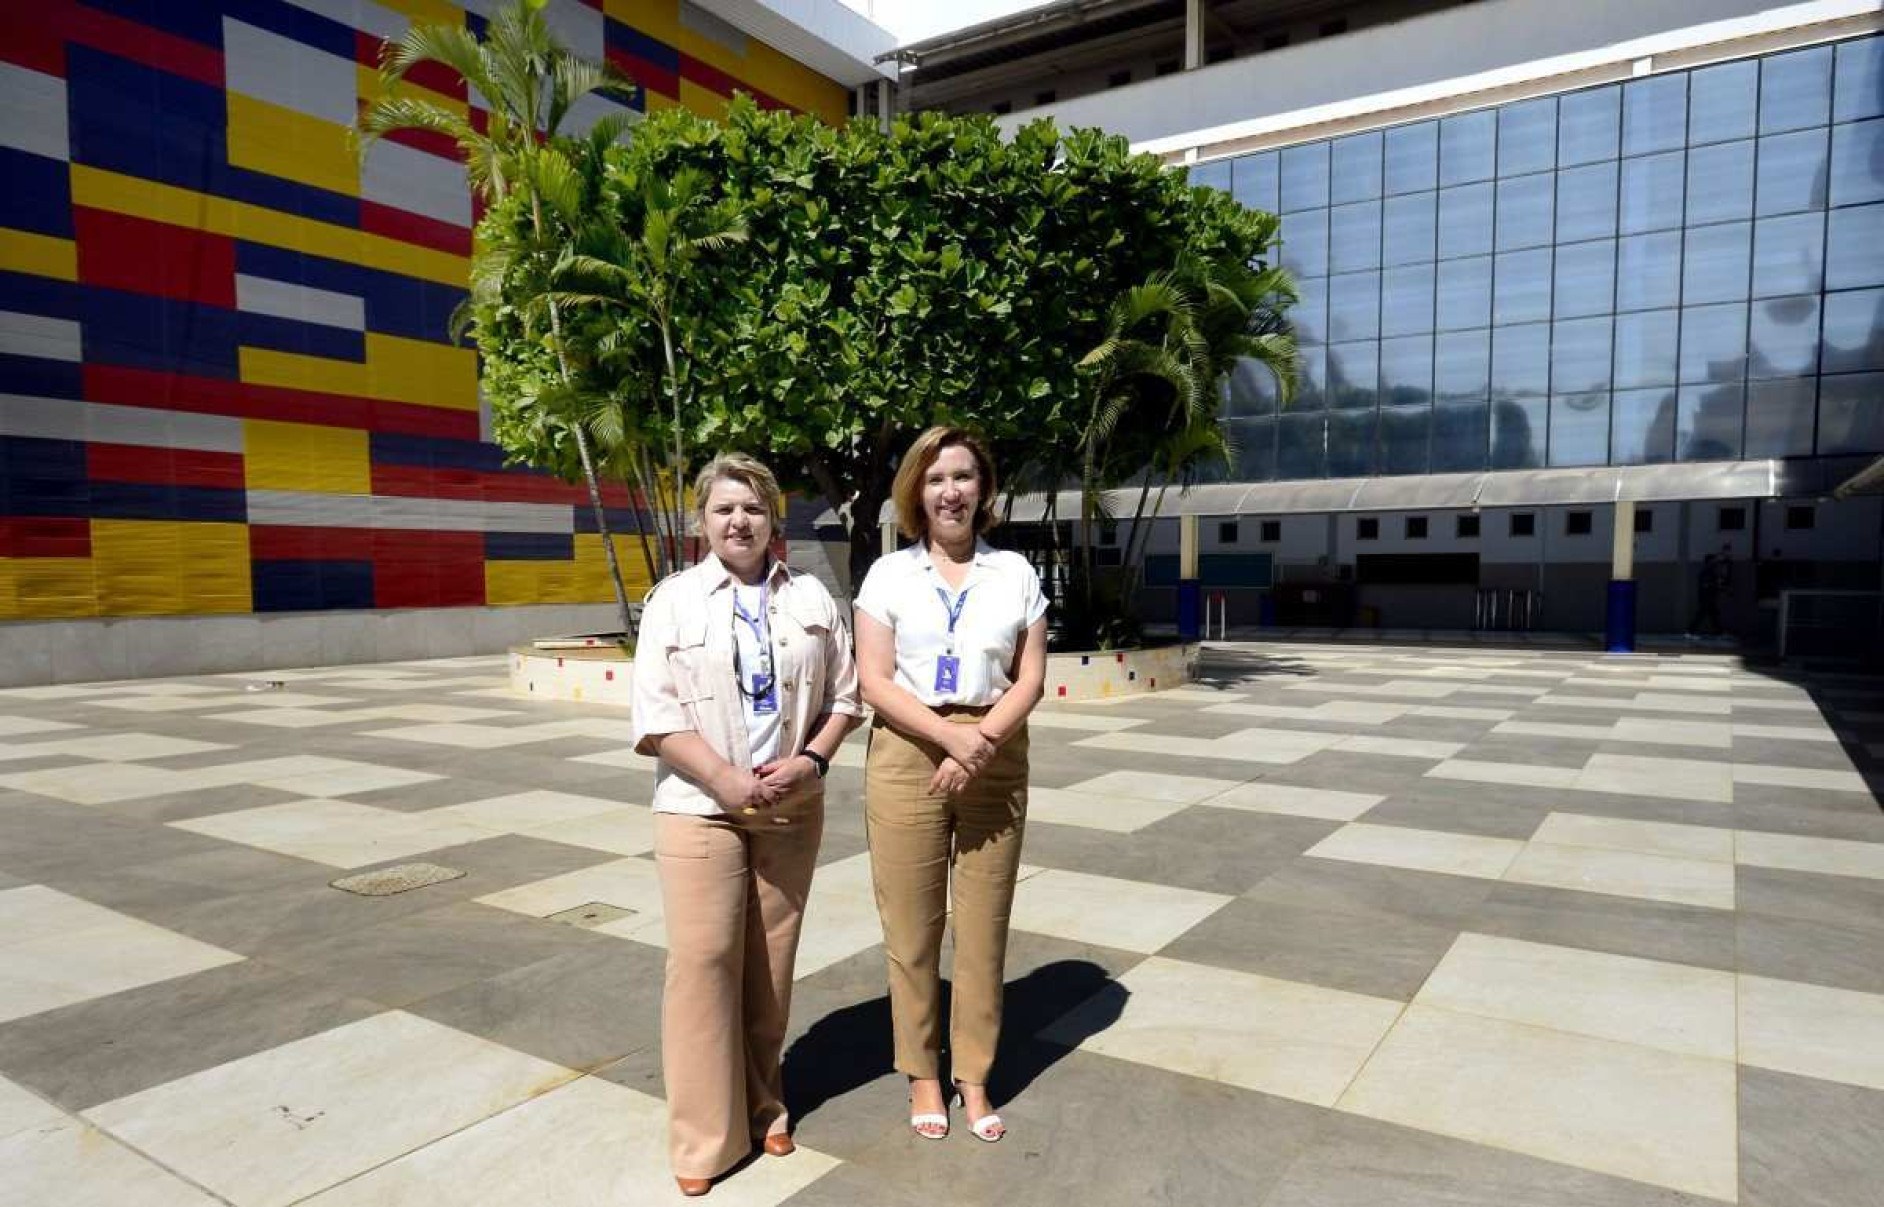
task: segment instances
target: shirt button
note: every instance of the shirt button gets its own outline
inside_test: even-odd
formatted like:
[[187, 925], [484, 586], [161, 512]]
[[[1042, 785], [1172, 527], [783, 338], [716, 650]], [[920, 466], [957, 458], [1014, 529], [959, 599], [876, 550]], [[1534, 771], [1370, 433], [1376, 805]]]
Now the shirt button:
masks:
[[790, 692], [794, 689], [794, 684], [790, 682], [787, 682], [782, 685], [782, 689], [786, 692]]

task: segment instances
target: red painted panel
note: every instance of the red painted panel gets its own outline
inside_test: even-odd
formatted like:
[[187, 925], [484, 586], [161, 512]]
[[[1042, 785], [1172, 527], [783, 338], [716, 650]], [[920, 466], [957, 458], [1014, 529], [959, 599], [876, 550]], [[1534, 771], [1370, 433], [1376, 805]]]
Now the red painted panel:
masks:
[[81, 518], [55, 517], [0, 517], [0, 557], [61, 557], [84, 558], [90, 556], [91, 551], [89, 519]]
[[79, 280], [84, 284], [225, 307], [235, 308], [235, 247], [230, 238], [87, 207], [73, 207]]
[[610, 46], [605, 53], [608, 61], [628, 75], [639, 86], [649, 91], [671, 98], [678, 98], [679, 74], [670, 68], [661, 66], [621, 48]]
[[748, 93], [762, 108], [792, 110], [793, 107], [718, 69], [709, 64], [684, 54], [680, 56], [679, 76], [729, 98], [736, 92]]
[[[65, 0], [35, 0], [31, 3], [6, 4], [7, 16], [0, 19], [0, 44], [5, 46], [4, 57], [31, 66], [18, 56], [17, 35], [24, 34], [27, 55], [44, 57], [44, 41], [74, 42], [219, 88], [224, 86], [223, 56], [219, 50], [143, 24]], [[62, 46], [57, 67], [36, 67], [64, 75]]]
[[[439, 64], [427, 62], [418, 64], [406, 73], [406, 78], [416, 85], [461, 101], [468, 99], [468, 91], [462, 78], [455, 72]], [[355, 31], [355, 57], [359, 64], [376, 69], [380, 66], [382, 39], [365, 31]]]
[[471, 229], [362, 199], [360, 203], [360, 230], [457, 255], [469, 256], [472, 246]]
[[60, 28], [46, 21], [36, 6], [23, 4], [0, 4], [0, 59], [21, 67], [62, 78], [66, 75], [65, 38]]
[[242, 489], [245, 485], [244, 461], [240, 455], [196, 450], [90, 443], [86, 447], [88, 476], [96, 481]]
[[455, 161], [462, 160], [457, 145], [449, 136], [430, 130], [395, 130], [383, 136], [388, 141]]
[[84, 398], [91, 401], [150, 408], [365, 429], [371, 431], [475, 440], [479, 436], [476, 412], [423, 406], [144, 370], [86, 363], [83, 369]]

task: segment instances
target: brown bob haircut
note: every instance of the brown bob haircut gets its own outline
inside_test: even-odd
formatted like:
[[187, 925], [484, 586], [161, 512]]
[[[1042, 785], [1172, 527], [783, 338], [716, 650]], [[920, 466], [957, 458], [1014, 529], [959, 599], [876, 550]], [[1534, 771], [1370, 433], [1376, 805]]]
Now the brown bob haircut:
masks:
[[980, 493], [973, 528], [978, 536], [999, 522], [995, 512], [997, 477], [992, 458], [981, 441], [964, 429], [948, 426], [935, 426], [922, 433], [904, 454], [893, 483], [892, 494], [899, 530], [910, 539], [926, 539], [928, 521], [922, 505], [923, 482], [927, 472], [946, 447], [958, 446], [967, 449], [975, 461], [980, 481]]

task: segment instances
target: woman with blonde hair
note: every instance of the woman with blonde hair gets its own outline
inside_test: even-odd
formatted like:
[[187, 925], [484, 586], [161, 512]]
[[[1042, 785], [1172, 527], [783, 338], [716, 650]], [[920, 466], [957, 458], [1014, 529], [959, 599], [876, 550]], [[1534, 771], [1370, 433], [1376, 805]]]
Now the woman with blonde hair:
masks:
[[787, 1156], [794, 1148], [783, 1100], [780, 1067], [800, 928], [822, 830], [824, 776], [834, 752], [860, 716], [855, 666], [846, 619], [818, 579], [793, 572], [770, 552], [781, 495], [773, 474], [754, 458], [734, 453], [717, 457], [700, 471], [695, 487], [698, 522], [711, 552], [699, 565], [665, 579], [651, 595], [642, 620], [632, 685], [636, 750], [656, 756], [655, 848], [668, 940], [662, 1027], [663, 1072], [670, 1112], [669, 1159], [682, 1195], [705, 1195], [718, 1176], [761, 1147], [768, 1155]]
[[864, 698], [876, 710], [866, 768], [866, 822], [875, 891], [886, 944], [897, 1068], [910, 1079], [912, 1130], [926, 1139], [942, 1139], [948, 1132], [947, 1102], [941, 1086], [940, 948], [945, 922], [953, 912], [954, 946], [949, 1052], [952, 1075], [974, 1135], [991, 1143], [1006, 1133], [985, 1089], [999, 1037], [1008, 923], [1025, 819], [1028, 775], [1026, 719], [1044, 692], [1046, 604], [1037, 572], [1018, 553], [995, 551], [980, 537], [995, 521], [996, 474], [986, 447], [963, 429], [936, 426], [919, 436], [902, 460], [892, 490], [900, 529], [916, 543], [875, 562], [855, 600], [859, 670]]

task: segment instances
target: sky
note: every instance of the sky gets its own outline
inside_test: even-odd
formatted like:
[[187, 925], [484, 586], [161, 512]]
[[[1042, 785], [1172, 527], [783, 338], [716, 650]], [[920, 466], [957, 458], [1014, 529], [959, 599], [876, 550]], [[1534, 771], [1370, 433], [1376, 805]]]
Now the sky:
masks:
[[901, 44], [905, 44], [1023, 10], [1039, 6], [1050, 0], [841, 0], [848, 6], [868, 16], [878, 25], [893, 33]]

